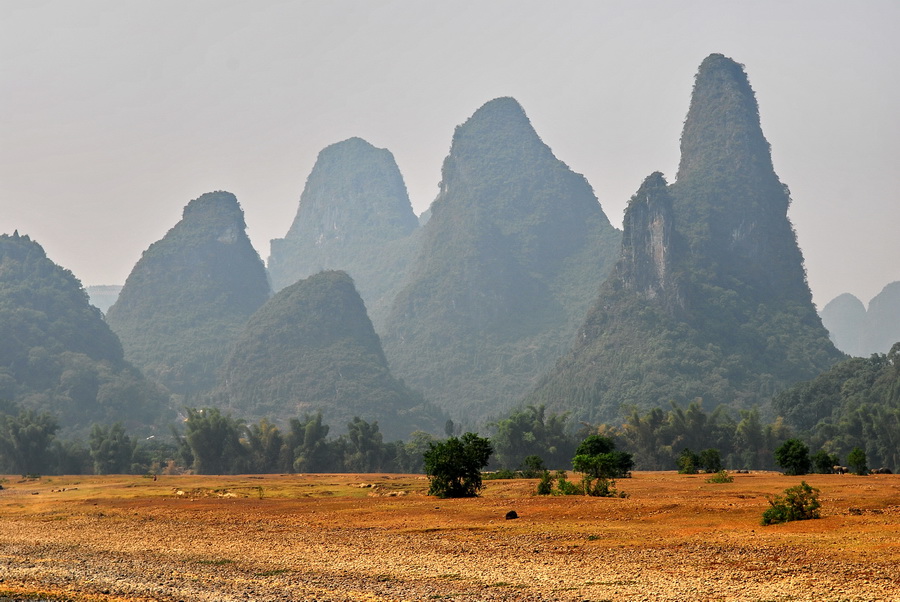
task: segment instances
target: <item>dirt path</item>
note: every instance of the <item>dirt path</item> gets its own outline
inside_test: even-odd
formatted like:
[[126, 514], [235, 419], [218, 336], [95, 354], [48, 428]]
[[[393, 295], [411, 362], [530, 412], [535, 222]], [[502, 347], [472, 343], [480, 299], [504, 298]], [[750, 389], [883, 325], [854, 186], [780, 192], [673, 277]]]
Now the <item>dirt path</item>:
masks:
[[[0, 500], [0, 592], [45, 592], [73, 599], [128, 600], [719, 600], [900, 601], [900, 478], [810, 477], [810, 484], [822, 488], [824, 518], [773, 527], [757, 525], [768, 493], [779, 492], [796, 480], [768, 474], [749, 475], [729, 485], [715, 485], [669, 473], [641, 473], [618, 485], [630, 493], [629, 499], [549, 498], [530, 496], [533, 482], [492, 482], [478, 500], [438, 500], [423, 495], [421, 480], [383, 477], [377, 487], [359, 488], [360, 481], [373, 476], [273, 477], [258, 481], [234, 480], [220, 487], [196, 477], [169, 477], [171, 482], [150, 485], [139, 481], [103, 489], [103, 479], [59, 492], [59, 483], [9, 485]], [[260, 481], [274, 497], [251, 496]], [[517, 510], [519, 520], [503, 520], [509, 509]], [[407, 495], [383, 498], [392, 491]]]

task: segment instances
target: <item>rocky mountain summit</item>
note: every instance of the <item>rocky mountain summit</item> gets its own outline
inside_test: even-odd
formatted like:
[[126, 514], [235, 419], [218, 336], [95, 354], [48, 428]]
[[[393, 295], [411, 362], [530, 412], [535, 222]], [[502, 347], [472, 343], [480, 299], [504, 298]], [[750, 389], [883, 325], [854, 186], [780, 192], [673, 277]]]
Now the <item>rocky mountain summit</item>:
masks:
[[332, 145], [321, 151], [302, 193], [296, 217], [284, 238], [272, 240], [268, 267], [274, 290], [279, 290], [322, 270], [344, 270], [352, 277], [369, 310], [380, 318], [385, 312], [399, 285], [412, 252], [409, 238], [418, 227], [418, 219], [413, 211], [401, 173], [390, 151], [377, 148], [359, 138], [351, 138]]
[[569, 345], [600, 284], [613, 265], [621, 234], [611, 226], [588, 182], [557, 158], [536, 133], [520, 104], [511, 98], [498, 98], [485, 104], [456, 129], [449, 154], [443, 164], [440, 190], [421, 233], [418, 250], [406, 281], [394, 301], [383, 333], [385, 351], [396, 374], [432, 398], [441, 408], [458, 417], [482, 418], [517, 401]]
[[787, 217], [790, 194], [774, 172], [768, 143], [762, 133], [755, 96], [741, 65], [716, 53], [703, 61], [698, 72], [681, 142], [682, 155], [676, 182], [668, 186], [659, 172], [648, 177], [630, 201], [626, 211], [621, 257], [582, 327], [575, 346], [542, 381], [528, 399], [561, 410], [572, 410], [579, 418], [590, 421], [615, 420], [630, 408], [647, 409], [701, 397], [713, 405], [724, 403], [739, 407], [768, 403], [773, 394], [795, 382], [815, 376], [841, 358], [815, 312], [794, 231]]
[[248, 319], [269, 297], [270, 289], [264, 265], [247, 236], [243, 212], [235, 196], [227, 192], [212, 192], [193, 200], [184, 209], [182, 219], [161, 239], [148, 248], [132, 270], [115, 303], [107, 312], [106, 320], [122, 341], [127, 358], [143, 370], [146, 375], [181, 395], [191, 395], [210, 390], [217, 383], [217, 371], [231, 344]]

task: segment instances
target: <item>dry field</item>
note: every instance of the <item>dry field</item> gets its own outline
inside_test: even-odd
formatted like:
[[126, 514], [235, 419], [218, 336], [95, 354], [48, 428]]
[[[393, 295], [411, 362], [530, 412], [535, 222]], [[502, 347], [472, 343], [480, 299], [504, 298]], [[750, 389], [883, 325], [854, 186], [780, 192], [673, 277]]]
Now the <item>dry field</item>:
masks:
[[[424, 477], [388, 475], [161, 476], [157, 481], [141, 477], [46, 477], [35, 482], [7, 476], [0, 494], [0, 599], [104, 600], [555, 600], [900, 601], [900, 476], [808, 475], [805, 480], [821, 490], [823, 519], [763, 527], [758, 524], [768, 497], [802, 480], [773, 473], [740, 474], [731, 484], [708, 484], [705, 477], [662, 472], [639, 472], [617, 485], [631, 496], [626, 499], [532, 496], [536, 481], [490, 481], [479, 499], [441, 500], [427, 496]], [[516, 510], [519, 520], [504, 520], [508, 510]]]

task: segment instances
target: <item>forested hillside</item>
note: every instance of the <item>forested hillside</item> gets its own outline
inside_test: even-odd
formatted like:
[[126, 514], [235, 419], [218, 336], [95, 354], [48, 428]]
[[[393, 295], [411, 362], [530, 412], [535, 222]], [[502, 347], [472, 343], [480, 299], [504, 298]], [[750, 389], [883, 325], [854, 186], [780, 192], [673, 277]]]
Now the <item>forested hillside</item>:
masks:
[[168, 398], [124, 360], [121, 343], [104, 321], [100, 311], [89, 304], [87, 294], [73, 274], [50, 260], [37, 242], [16, 233], [12, 235], [0, 235], [0, 412], [17, 414], [21, 411], [49, 412], [65, 430], [81, 433], [94, 422], [126, 421], [130, 428], [145, 431], [167, 415]]
[[394, 372], [455, 417], [482, 418], [509, 406], [532, 387], [537, 376], [568, 348], [578, 326], [615, 259], [620, 235], [610, 224], [587, 181], [556, 158], [533, 129], [521, 106], [510, 97], [489, 101], [455, 131], [449, 155], [444, 162], [439, 195], [431, 207], [431, 214], [420, 235], [421, 243], [408, 279], [394, 301], [384, 332], [384, 346]]
[[380, 343], [351, 278], [345, 272], [330, 271], [319, 273], [283, 289], [254, 314], [240, 336], [224, 367], [222, 383], [215, 400], [242, 418], [268, 418], [286, 423], [290, 419], [321, 411], [326, 422], [340, 428], [357, 416], [369, 422], [377, 421], [381, 430], [389, 440], [408, 437], [415, 430], [435, 432], [444, 425], [438, 414], [426, 405], [421, 395], [412, 391], [391, 374]]
[[575, 348], [544, 379], [527, 401], [573, 411], [579, 419], [610, 421], [630, 407], [647, 409], [699, 398], [740, 408], [768, 404], [771, 397], [797, 381], [814, 377], [840, 359], [813, 306], [796, 237], [787, 216], [790, 195], [773, 170], [768, 142], [762, 134], [755, 97], [741, 65], [721, 55], [710, 55], [699, 68], [681, 142], [682, 155], [676, 183], [668, 186], [661, 174], [650, 175], [630, 202], [626, 211], [621, 258], [582, 327]]
[[390, 151], [376, 148], [360, 138], [352, 138], [332, 145], [321, 151], [305, 185], [295, 219], [284, 238], [272, 240], [268, 267], [273, 287], [277, 291], [322, 270], [343, 270], [352, 277], [374, 322], [381, 323], [403, 278], [413, 251], [411, 236], [418, 227], [418, 220], [413, 211], [402, 176]]
[[217, 383], [217, 372], [231, 345], [251, 314], [267, 300], [270, 290], [264, 265], [247, 237], [243, 212], [234, 194], [214, 191], [193, 200], [185, 207], [182, 219], [160, 240], [152, 244], [144, 253], [131, 272], [116, 302], [107, 312], [107, 322], [121, 339], [128, 359], [143, 370], [148, 377], [163, 384], [175, 393], [188, 396], [210, 390]]
[[812, 380], [799, 383], [778, 395], [773, 402], [774, 409], [811, 441], [814, 448], [819, 447], [836, 454], [845, 461], [850, 451], [857, 447], [865, 450], [870, 467], [889, 466], [896, 470], [900, 465], [900, 342], [894, 344], [888, 354], [873, 354], [867, 358], [848, 358]]

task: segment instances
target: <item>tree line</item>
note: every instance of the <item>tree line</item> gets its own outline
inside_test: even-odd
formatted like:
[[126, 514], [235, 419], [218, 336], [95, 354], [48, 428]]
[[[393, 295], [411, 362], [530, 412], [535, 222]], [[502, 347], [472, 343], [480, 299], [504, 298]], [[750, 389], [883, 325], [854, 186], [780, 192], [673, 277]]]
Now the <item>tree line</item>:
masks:
[[[385, 441], [377, 421], [369, 422], [356, 416], [347, 425], [347, 433], [334, 437], [320, 412], [291, 419], [284, 430], [265, 418], [251, 424], [215, 408], [187, 409], [182, 426], [171, 428], [171, 437], [132, 438], [120, 423], [93, 426], [87, 441], [58, 439], [59, 426], [52, 414], [23, 410], [16, 414], [0, 407], [0, 472], [15, 474], [97, 474], [130, 473], [135, 474], [190, 471], [200, 474], [361, 472], [424, 473], [424, 455], [439, 438], [421, 431], [413, 432], [407, 441]], [[567, 413], [555, 414], [538, 405], [518, 408], [486, 426], [493, 451], [488, 468], [505, 474], [534, 473], [535, 466], [563, 469], [570, 468], [578, 445], [589, 435], [601, 435], [632, 456], [635, 470], [682, 470], [686, 467], [777, 470], [776, 451], [787, 441], [805, 437], [822, 467], [840, 464], [841, 456], [827, 441], [795, 432], [780, 417], [766, 423], [757, 409], [739, 410], [737, 417], [724, 405], [707, 412], [699, 399], [683, 407], [673, 403], [668, 411], [658, 408], [643, 412], [633, 408], [620, 425], [572, 425]], [[445, 428], [447, 439], [458, 433], [459, 427], [449, 420]], [[880, 467], [883, 456], [869, 454], [869, 461]]]

